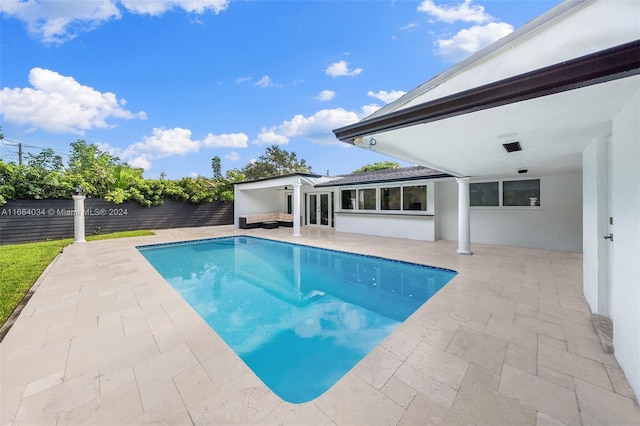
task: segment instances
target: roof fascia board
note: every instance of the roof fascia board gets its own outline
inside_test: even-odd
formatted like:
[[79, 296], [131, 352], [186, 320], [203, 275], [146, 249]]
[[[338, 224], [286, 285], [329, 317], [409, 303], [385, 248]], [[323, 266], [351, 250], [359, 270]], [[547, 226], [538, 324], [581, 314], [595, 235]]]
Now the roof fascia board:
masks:
[[361, 137], [395, 129], [439, 120], [468, 113], [580, 88], [630, 76], [640, 74], [640, 39], [608, 49], [505, 79], [404, 109], [333, 130], [337, 138], [344, 142], [355, 144], [355, 139]]

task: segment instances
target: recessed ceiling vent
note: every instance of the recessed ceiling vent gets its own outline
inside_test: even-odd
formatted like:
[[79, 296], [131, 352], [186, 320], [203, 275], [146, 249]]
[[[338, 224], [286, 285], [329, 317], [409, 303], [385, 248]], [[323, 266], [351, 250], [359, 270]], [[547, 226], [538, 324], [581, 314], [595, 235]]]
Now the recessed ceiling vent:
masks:
[[502, 144], [505, 149], [507, 153], [515, 152], [517, 151], [521, 151], [522, 149], [520, 143], [521, 142], [514, 142], [510, 143]]

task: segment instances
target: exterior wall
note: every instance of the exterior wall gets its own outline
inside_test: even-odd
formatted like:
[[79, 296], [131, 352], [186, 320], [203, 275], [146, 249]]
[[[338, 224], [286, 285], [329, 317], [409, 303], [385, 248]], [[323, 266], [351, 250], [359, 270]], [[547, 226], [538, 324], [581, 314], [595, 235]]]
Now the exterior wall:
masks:
[[583, 289], [585, 297], [594, 312], [606, 316], [610, 316], [609, 265], [609, 249], [610, 243], [602, 237], [609, 234], [609, 174], [608, 161], [610, 141], [609, 143], [610, 134], [592, 142], [583, 153]]
[[[582, 252], [582, 179], [581, 174], [562, 175], [541, 177], [541, 207], [531, 208], [485, 207], [472, 207], [470, 216], [471, 224], [471, 242], [519, 247], [547, 249]], [[439, 228], [436, 232], [441, 239], [457, 241], [457, 200], [458, 188], [454, 179], [436, 183], [436, 212]]]
[[249, 214], [274, 212], [283, 211], [282, 191], [277, 191], [272, 188], [249, 190], [238, 190], [236, 185], [234, 202], [235, 208], [234, 224], [237, 229], [239, 225], [238, 217], [244, 215]]
[[611, 190], [611, 204], [613, 220], [612, 230], [614, 235], [613, 250], [613, 275], [611, 301], [611, 317], [613, 322], [615, 355], [636, 395], [640, 397], [640, 308], [640, 223], [640, 120], [640, 90], [638, 90], [630, 101], [613, 121], [612, 135]]
[[336, 213], [336, 232], [356, 233], [389, 237], [431, 241], [435, 240], [434, 216], [381, 215], [375, 214]]

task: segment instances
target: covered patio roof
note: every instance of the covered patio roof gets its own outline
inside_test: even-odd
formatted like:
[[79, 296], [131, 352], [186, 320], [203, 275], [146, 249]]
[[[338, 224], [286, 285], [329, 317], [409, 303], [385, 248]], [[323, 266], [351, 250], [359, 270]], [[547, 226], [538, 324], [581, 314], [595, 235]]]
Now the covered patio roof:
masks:
[[[563, 3], [515, 32], [424, 84], [360, 122], [334, 130], [338, 139], [393, 157], [412, 162], [457, 176], [488, 176], [513, 175], [524, 169], [533, 174], [554, 174], [581, 171], [582, 150], [595, 138], [608, 136], [612, 119], [640, 86], [640, 4], [633, 2], [572, 2]], [[522, 151], [507, 153], [503, 145], [519, 141]], [[592, 31], [595, 21], [599, 31]], [[596, 21], [606, 14], [607, 20]]]

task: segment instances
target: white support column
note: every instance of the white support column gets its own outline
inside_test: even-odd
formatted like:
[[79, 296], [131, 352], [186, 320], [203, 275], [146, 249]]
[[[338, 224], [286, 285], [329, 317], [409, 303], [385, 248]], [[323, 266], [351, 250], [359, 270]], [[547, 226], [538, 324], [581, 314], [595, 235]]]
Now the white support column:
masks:
[[467, 255], [472, 255], [473, 253], [470, 249], [470, 206], [469, 185], [470, 177], [463, 177], [461, 178], [456, 178], [458, 185], [458, 248], [457, 253]]
[[293, 184], [293, 190], [294, 188], [293, 195], [293, 237], [301, 237], [300, 230], [300, 211], [301, 213], [300, 204], [300, 189], [302, 184], [298, 182], [298, 183]]
[[86, 197], [82, 195], [76, 195], [72, 197], [74, 201], [74, 243], [85, 243], [85, 229], [84, 206], [84, 201]]

